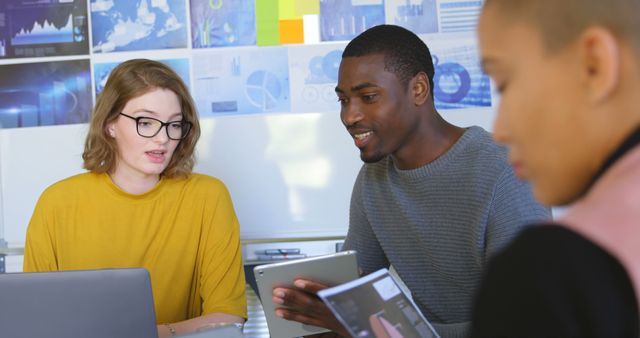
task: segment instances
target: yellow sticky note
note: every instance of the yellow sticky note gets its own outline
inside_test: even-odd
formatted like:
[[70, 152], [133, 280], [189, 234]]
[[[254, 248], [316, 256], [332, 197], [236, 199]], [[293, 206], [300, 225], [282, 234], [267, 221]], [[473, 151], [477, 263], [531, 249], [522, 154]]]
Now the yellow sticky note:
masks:
[[296, 9], [295, 0], [279, 0], [279, 19], [282, 20], [287, 20], [300, 19], [301, 15], [297, 14]]
[[295, 0], [295, 11], [298, 16], [301, 16], [307, 14], [320, 14], [320, 1], [318, 0]]
[[296, 20], [280, 20], [279, 24], [280, 34], [280, 44], [289, 44], [304, 43], [304, 37], [303, 20], [300, 19]]

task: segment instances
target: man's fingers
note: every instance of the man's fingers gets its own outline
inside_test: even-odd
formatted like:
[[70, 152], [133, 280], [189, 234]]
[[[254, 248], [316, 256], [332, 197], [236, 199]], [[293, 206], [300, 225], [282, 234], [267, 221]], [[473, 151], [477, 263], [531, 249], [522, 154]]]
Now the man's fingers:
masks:
[[273, 294], [272, 301], [276, 304], [278, 304], [292, 308], [301, 310], [306, 310], [315, 308], [324, 304], [314, 295], [300, 290], [283, 288], [275, 288]]
[[309, 280], [300, 279], [296, 279], [294, 282], [294, 286], [309, 293], [316, 294], [317, 292], [322, 290], [328, 288], [328, 286], [324, 284]]
[[276, 311], [276, 315], [287, 320], [299, 322], [304, 324], [317, 326], [321, 327], [325, 327], [326, 323], [319, 319], [310, 317], [306, 315], [290, 309], [278, 308]]
[[311, 317], [307, 315], [291, 309], [279, 308], [276, 311], [276, 315], [287, 320], [291, 320], [305, 324], [326, 328], [332, 331], [327, 334], [322, 334], [317, 338], [333, 338], [348, 337], [350, 336], [347, 331], [331, 313], [318, 317]]
[[282, 307], [275, 308], [275, 314], [284, 319], [298, 322], [309, 325], [313, 325], [330, 329], [334, 331], [345, 332], [342, 326], [324, 303], [317, 297], [316, 292], [328, 287], [322, 284], [305, 280], [296, 280], [294, 283], [295, 288], [278, 287], [273, 289], [272, 296], [272, 301]]

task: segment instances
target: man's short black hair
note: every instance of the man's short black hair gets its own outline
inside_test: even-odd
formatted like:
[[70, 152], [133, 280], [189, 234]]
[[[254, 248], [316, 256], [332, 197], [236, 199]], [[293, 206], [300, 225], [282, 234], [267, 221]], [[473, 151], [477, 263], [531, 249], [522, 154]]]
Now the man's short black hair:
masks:
[[433, 87], [434, 67], [431, 54], [427, 46], [416, 34], [402, 27], [394, 25], [377, 25], [365, 31], [353, 39], [346, 47], [342, 55], [343, 58], [348, 57], [358, 57], [376, 54], [384, 54], [385, 70], [394, 73], [402, 84], [407, 87], [411, 79], [420, 72], [427, 74], [429, 82], [431, 95], [433, 99]]

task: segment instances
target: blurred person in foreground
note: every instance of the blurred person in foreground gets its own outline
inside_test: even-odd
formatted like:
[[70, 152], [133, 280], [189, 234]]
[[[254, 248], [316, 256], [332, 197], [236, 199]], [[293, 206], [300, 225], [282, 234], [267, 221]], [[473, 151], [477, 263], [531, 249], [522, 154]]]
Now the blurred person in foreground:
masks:
[[496, 139], [508, 146], [510, 160], [519, 176], [530, 181], [536, 198], [547, 205], [567, 205], [567, 212], [555, 221], [528, 228], [511, 244], [491, 261], [477, 297], [473, 314], [472, 337], [639, 337], [638, 293], [640, 286], [640, 127], [640, 22], [640, 0], [487, 0], [479, 21], [480, 47], [483, 67], [494, 80], [501, 95], [494, 131]]

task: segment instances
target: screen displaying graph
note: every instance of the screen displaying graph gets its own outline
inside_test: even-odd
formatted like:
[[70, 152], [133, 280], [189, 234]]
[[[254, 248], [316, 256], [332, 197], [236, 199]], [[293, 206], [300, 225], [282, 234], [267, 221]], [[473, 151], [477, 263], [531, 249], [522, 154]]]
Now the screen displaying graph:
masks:
[[92, 108], [92, 102], [90, 72], [88, 59], [78, 60], [6, 65], [0, 66], [0, 73], [4, 75], [0, 77], [0, 123], [3, 128], [14, 128], [83, 123], [87, 122]]
[[0, 58], [38, 57], [64, 55], [88, 54], [88, 35], [87, 5], [86, 0], [2, 0], [0, 4]]

